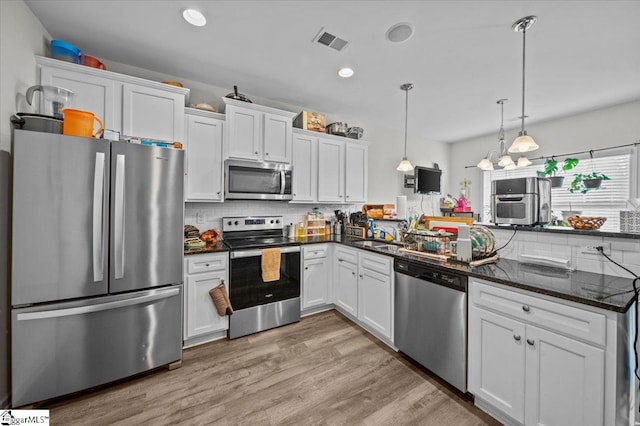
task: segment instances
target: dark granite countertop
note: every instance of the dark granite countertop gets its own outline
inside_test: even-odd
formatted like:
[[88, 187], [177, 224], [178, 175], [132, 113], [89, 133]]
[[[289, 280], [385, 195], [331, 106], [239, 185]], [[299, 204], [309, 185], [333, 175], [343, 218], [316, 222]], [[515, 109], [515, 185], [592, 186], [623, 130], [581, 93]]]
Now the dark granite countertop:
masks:
[[491, 229], [498, 229], [511, 230], [516, 229], [519, 231], [535, 232], [548, 233], [565, 234], [585, 236], [610, 237], [614, 238], [635, 239], [640, 239], [640, 234], [594, 230], [579, 230], [568, 227], [554, 226], [550, 227], [512, 225], [503, 225], [487, 224], [479, 223]]
[[340, 243], [352, 247], [429, 265], [438, 268], [462, 273], [468, 276], [563, 299], [621, 313], [627, 312], [634, 302], [632, 279], [580, 271], [568, 271], [556, 268], [522, 263], [514, 260], [500, 259], [494, 263], [475, 267], [471, 267], [467, 264], [453, 261], [440, 261], [404, 253], [391, 254], [374, 248], [363, 246], [362, 239], [340, 236], [304, 238], [296, 239], [301, 245], [331, 242]]
[[189, 255], [198, 254], [208, 253], [225, 252], [229, 251], [228, 247], [224, 245], [223, 241], [219, 241], [215, 244], [208, 244], [204, 247], [196, 249], [184, 249], [184, 254], [185, 256]]

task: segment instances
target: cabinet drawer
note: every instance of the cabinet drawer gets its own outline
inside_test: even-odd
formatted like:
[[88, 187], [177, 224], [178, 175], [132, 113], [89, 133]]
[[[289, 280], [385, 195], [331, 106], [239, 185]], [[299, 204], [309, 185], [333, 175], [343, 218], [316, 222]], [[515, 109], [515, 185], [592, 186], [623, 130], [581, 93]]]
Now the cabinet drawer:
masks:
[[361, 250], [360, 255], [360, 260], [359, 267], [365, 269], [383, 274], [387, 276], [391, 276], [392, 264], [393, 258], [387, 256], [381, 255], [372, 254]]
[[357, 258], [358, 254], [356, 250], [338, 246], [335, 250], [336, 256], [335, 256], [338, 261], [345, 261], [357, 265]]
[[520, 319], [528, 323], [539, 325], [560, 333], [602, 346], [606, 345], [606, 318], [604, 314], [578, 308], [528, 295], [472, 280], [469, 285], [470, 301], [476, 306], [482, 307]]
[[189, 274], [207, 272], [227, 269], [228, 257], [227, 252], [222, 254], [212, 254], [192, 255], [186, 258], [187, 265], [186, 272]]
[[327, 257], [328, 249], [328, 244], [314, 244], [312, 245], [303, 247], [304, 259], [306, 260], [310, 259], [323, 258]]

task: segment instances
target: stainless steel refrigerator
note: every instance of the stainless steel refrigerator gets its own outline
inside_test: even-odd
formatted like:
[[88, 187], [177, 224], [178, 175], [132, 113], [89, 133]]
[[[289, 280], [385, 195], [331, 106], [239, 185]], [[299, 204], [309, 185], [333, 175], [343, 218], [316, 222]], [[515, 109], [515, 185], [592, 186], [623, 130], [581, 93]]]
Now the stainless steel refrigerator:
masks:
[[29, 131], [15, 130], [13, 141], [13, 173], [11, 259], [11, 372], [12, 406], [16, 407], [82, 390], [180, 360], [182, 351], [183, 151], [171, 149]]

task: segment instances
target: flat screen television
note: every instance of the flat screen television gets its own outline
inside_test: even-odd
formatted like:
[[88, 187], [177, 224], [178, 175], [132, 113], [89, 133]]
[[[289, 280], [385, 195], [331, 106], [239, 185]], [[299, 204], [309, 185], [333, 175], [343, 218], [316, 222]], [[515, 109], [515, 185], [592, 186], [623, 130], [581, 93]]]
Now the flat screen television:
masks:
[[414, 192], [423, 194], [436, 193], [440, 193], [441, 189], [441, 177], [442, 171], [439, 169], [416, 166], [414, 169]]

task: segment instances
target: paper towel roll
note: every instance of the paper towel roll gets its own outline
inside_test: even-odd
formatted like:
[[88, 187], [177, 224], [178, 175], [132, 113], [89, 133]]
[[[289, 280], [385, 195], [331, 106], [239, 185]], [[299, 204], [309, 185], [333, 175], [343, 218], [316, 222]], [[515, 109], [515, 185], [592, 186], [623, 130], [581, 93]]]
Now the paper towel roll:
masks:
[[396, 206], [397, 218], [400, 219], [407, 219], [407, 196], [402, 195], [404, 196], [397, 196], [396, 199]]

